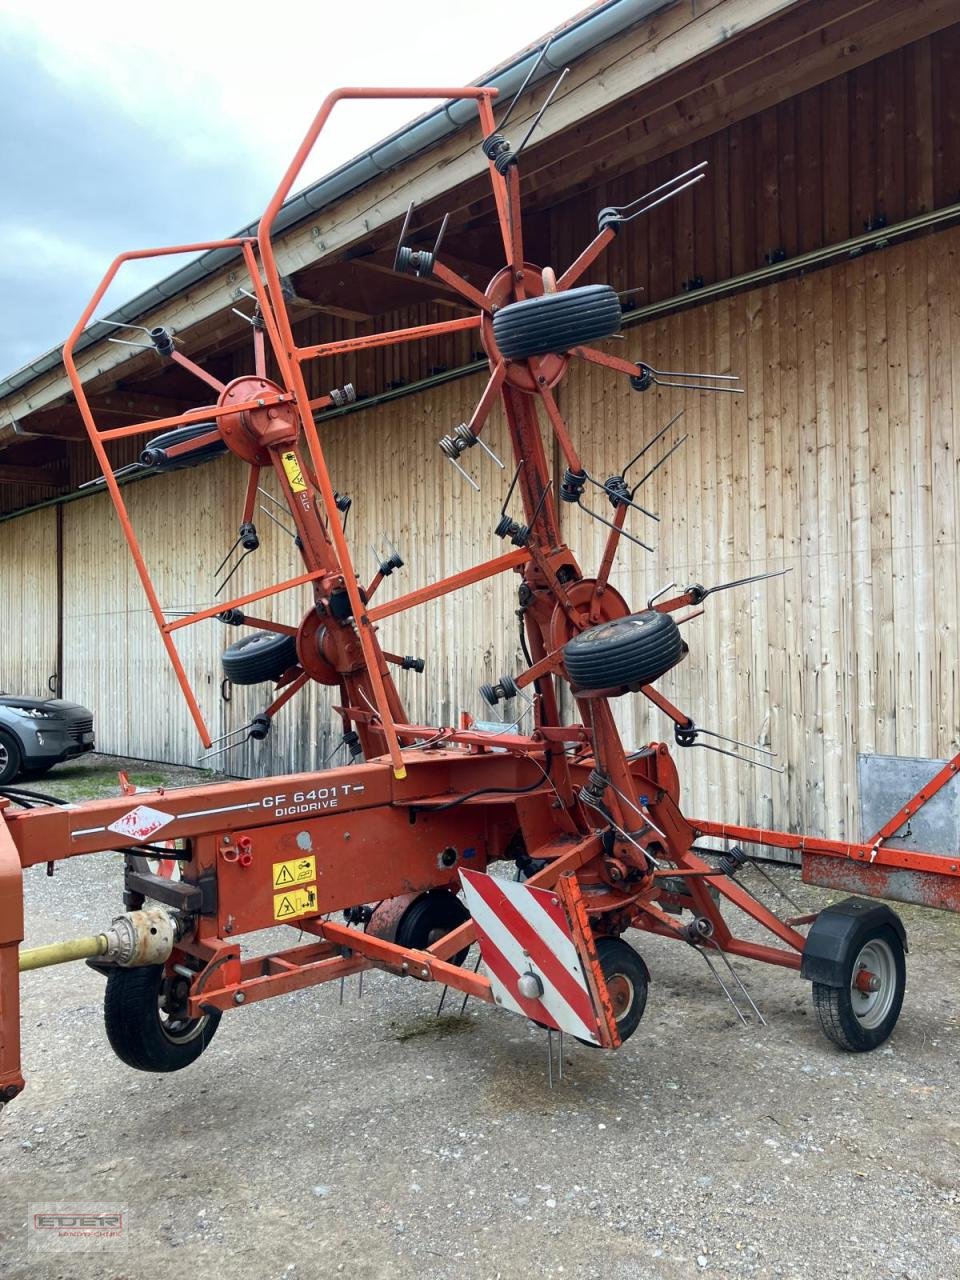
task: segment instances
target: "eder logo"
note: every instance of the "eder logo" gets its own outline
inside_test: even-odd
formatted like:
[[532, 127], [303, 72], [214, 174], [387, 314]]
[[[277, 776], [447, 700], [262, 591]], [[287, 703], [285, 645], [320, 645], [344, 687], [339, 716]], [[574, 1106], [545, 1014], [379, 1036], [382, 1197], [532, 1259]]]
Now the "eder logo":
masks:
[[27, 1216], [30, 1248], [51, 1252], [72, 1251], [94, 1251], [126, 1245], [128, 1233], [128, 1216], [125, 1206], [66, 1203], [48, 1203], [30, 1205]]

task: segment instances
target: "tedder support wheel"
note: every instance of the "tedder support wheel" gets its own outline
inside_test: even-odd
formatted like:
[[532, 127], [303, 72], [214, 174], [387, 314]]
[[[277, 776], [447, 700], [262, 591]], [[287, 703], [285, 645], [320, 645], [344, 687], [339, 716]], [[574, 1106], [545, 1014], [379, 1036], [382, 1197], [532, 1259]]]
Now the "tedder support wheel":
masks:
[[267, 631], [258, 631], [229, 646], [222, 654], [221, 661], [224, 674], [234, 685], [251, 685], [273, 681], [298, 662], [295, 636]]
[[[649, 982], [649, 972], [643, 959], [635, 949], [618, 937], [603, 936], [596, 939], [597, 954], [613, 1007], [617, 1027], [621, 1042], [626, 1042], [638, 1027], [646, 1005]], [[580, 1042], [595, 1047], [588, 1041]]]
[[[395, 942], [401, 946], [424, 950], [470, 918], [467, 908], [457, 896], [445, 889], [434, 889], [415, 900], [403, 915], [397, 928]], [[450, 957], [450, 964], [461, 965], [466, 958], [469, 946]]]
[[876, 1048], [886, 1041], [892, 1032], [900, 1014], [904, 996], [906, 976], [904, 945], [897, 932], [887, 924], [874, 929], [852, 946], [844, 960], [844, 980], [842, 985], [835, 986], [813, 981], [812, 988], [814, 1005], [821, 1029], [826, 1037], [841, 1048], [850, 1052], [865, 1052]]
[[601, 623], [580, 633], [566, 644], [563, 651], [564, 662], [573, 686], [582, 691], [616, 690], [635, 690], [656, 680], [680, 661], [686, 651], [678, 626], [669, 614], [646, 610], [639, 613]]
[[123, 1062], [138, 1070], [158, 1073], [177, 1071], [189, 1065], [200, 1056], [216, 1032], [221, 1016], [220, 1011], [213, 1011], [196, 1020], [178, 1016], [174, 1003], [185, 997], [186, 979], [179, 979], [185, 990], [178, 990], [178, 979], [165, 976], [163, 964], [129, 968], [115, 967], [107, 975], [104, 1011], [106, 1031], [111, 1047]]
[[495, 314], [493, 320], [494, 339], [503, 357], [516, 360], [549, 353], [562, 353], [572, 348], [620, 332], [622, 318], [620, 303], [616, 293], [609, 285], [590, 285], [553, 293], [548, 293], [503, 306]]
[[8, 733], [0, 731], [0, 784], [10, 783], [18, 777], [22, 767], [22, 752], [16, 740]]

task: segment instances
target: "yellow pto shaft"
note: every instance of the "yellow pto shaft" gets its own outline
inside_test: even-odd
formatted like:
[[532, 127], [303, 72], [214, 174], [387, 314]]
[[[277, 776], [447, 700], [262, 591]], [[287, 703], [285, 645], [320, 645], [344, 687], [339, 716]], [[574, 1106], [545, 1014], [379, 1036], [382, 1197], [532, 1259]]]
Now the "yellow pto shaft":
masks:
[[107, 952], [109, 944], [106, 934], [102, 933], [21, 951], [19, 955], [19, 972], [28, 971], [62, 963], [103, 955]]

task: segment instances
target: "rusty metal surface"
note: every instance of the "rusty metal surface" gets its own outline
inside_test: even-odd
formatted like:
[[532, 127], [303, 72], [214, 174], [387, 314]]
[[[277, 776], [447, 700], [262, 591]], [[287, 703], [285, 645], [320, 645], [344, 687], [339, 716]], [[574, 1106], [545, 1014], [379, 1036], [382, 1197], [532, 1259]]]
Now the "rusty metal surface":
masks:
[[857, 895], [887, 899], [955, 912], [960, 911], [960, 880], [954, 875], [941, 875], [931, 872], [864, 863], [845, 858], [804, 853], [802, 857], [802, 878], [806, 883]]

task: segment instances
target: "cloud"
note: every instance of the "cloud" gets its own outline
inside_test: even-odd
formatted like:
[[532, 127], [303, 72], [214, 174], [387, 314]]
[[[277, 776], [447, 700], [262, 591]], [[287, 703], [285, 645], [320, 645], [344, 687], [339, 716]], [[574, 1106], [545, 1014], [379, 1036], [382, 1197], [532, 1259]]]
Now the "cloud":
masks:
[[[21, 0], [0, 0], [0, 173], [0, 377], [44, 353], [67, 335], [113, 256], [127, 249], [225, 237], [260, 215], [325, 93], [339, 84], [466, 84], [563, 20], [555, 0], [487, 0], [484, 10], [443, 0], [419, 0], [400, 8], [391, 0], [365, 0], [364, 6], [317, 4], [315, 0], [287, 0], [281, 20], [258, 0], [237, 0], [230, 6], [166, 0], [161, 9], [131, 6], [127, 0], [100, 0], [92, 7], [61, 0], [26, 7]], [[336, 109], [295, 187], [316, 179], [433, 105], [409, 101], [353, 102]], [[181, 264], [171, 259], [123, 270], [103, 308], [125, 301]]]
[[[63, 82], [44, 65], [28, 42], [7, 38], [0, 47], [0, 170], [5, 176], [0, 214], [0, 376], [24, 364], [63, 339], [76, 320], [113, 256], [125, 249], [206, 239], [228, 234], [257, 213], [271, 193], [271, 179], [236, 140], [229, 154], [183, 146], [176, 129], [167, 128], [162, 110], [149, 120], [134, 120], [117, 110], [116, 103], [92, 86]], [[105, 307], [132, 295], [179, 264], [178, 259], [129, 268], [116, 282]]]

